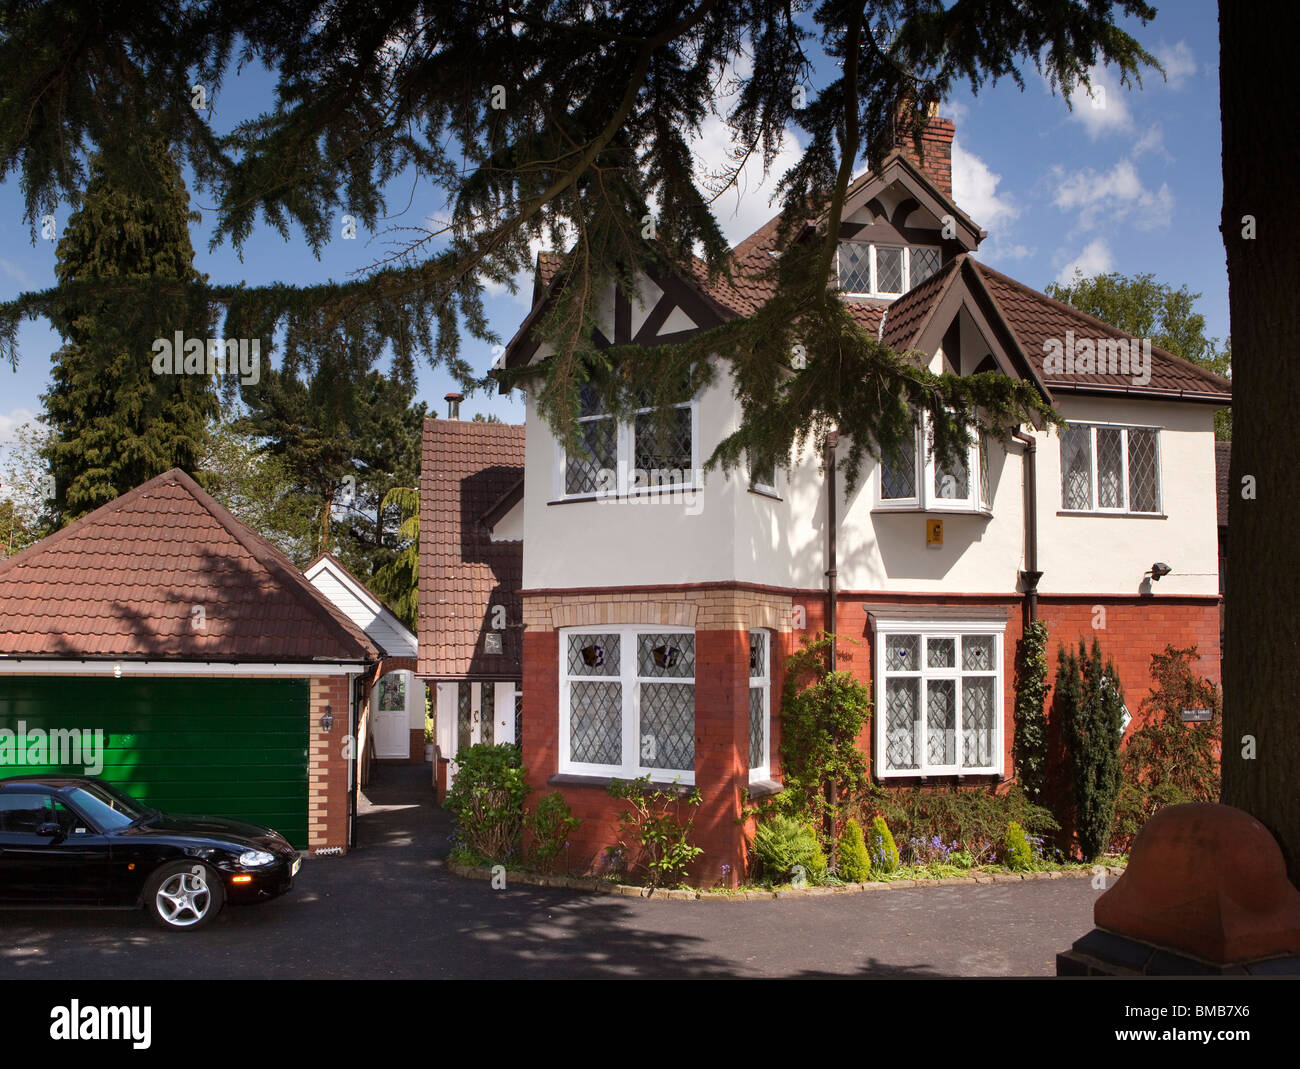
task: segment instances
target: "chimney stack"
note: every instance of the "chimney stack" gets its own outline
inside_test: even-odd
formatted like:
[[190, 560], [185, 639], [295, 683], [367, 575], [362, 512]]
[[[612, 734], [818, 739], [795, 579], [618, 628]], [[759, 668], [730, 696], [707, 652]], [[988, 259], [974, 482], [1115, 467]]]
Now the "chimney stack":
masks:
[[448, 419], [459, 420], [459, 407], [460, 403], [463, 399], [463, 395], [457, 392], [449, 392], [444, 398], [448, 403], [449, 408], [448, 413]]
[[923, 155], [919, 155], [911, 135], [910, 113], [901, 110], [895, 128], [895, 143], [898, 150], [910, 162], [946, 197], [952, 197], [951, 157], [952, 143], [955, 133], [955, 124], [952, 120], [939, 117], [937, 113], [937, 105], [931, 105], [927, 122], [921, 140]]

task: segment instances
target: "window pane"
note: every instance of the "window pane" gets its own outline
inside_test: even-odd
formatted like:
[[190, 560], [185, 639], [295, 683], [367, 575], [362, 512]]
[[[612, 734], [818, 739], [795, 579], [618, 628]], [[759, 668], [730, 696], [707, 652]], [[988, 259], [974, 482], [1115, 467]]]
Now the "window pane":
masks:
[[955, 667], [955, 640], [951, 638], [931, 638], [926, 641], [927, 655], [927, 666], [931, 668], [950, 668]]
[[910, 271], [909, 284], [913, 288], [932, 275], [940, 268], [940, 251], [934, 248], [920, 247], [911, 247], [910, 252]]
[[993, 751], [994, 737], [994, 679], [990, 677], [964, 677], [963, 682], [963, 709], [962, 726], [964, 767], [989, 767], [995, 764]]
[[840, 242], [838, 255], [840, 285], [843, 290], [852, 293], [871, 293], [869, 257], [869, 247], [866, 243], [850, 242]]
[[914, 769], [919, 767], [919, 752], [917, 742], [919, 727], [919, 678], [886, 678], [885, 716], [886, 768], [891, 770]]
[[940, 462], [935, 462], [934, 493], [937, 498], [948, 500], [965, 500], [969, 498], [969, 476], [966, 463], [961, 463], [952, 467], [945, 466]]
[[688, 679], [694, 678], [695, 660], [695, 637], [693, 633], [642, 634], [637, 637], [638, 647], [638, 676], [653, 677]]
[[1091, 477], [1091, 431], [1088, 426], [1072, 425], [1063, 432], [1061, 443], [1062, 509], [1086, 510], [1092, 508]]
[[471, 683], [461, 681], [458, 685], [457, 700], [457, 744], [458, 750], [467, 749], [471, 744], [472, 735], [471, 708]]
[[1158, 432], [1154, 429], [1132, 429], [1128, 431], [1129, 463], [1129, 509], [1136, 512], [1158, 512], [1160, 508], [1158, 465]]
[[583, 443], [579, 449], [566, 455], [565, 490], [566, 494], [594, 493], [600, 490], [609, 490], [613, 487], [608, 475], [602, 484], [600, 476], [602, 470], [612, 472], [616, 470], [617, 456], [616, 425], [612, 418], [600, 418], [581, 422], [578, 429]]
[[568, 634], [568, 675], [573, 676], [618, 676], [620, 672], [620, 636], [616, 634]]
[[911, 439], [903, 442], [896, 457], [892, 458], [882, 458], [881, 473], [881, 499], [910, 499], [916, 497], [916, 442], [914, 434]]
[[986, 438], [982, 434], [979, 443], [979, 468], [980, 504], [987, 506], [991, 503], [990, 495], [988, 451]]
[[927, 748], [928, 762], [932, 765], [954, 765], [956, 761], [956, 680], [952, 679], [927, 680]]
[[398, 673], [393, 673], [383, 677], [380, 681], [380, 687], [378, 708], [383, 711], [399, 711], [405, 709], [405, 677]]
[[749, 733], [749, 769], [761, 767], [764, 762], [764, 745], [766, 733], [766, 720], [764, 706], [764, 687], [750, 687]]
[[767, 673], [767, 633], [760, 631], [750, 631], [749, 636], [750, 679], [765, 678]]
[[751, 457], [749, 472], [751, 485], [770, 488], [775, 486], [775, 465], [771, 457]]
[[667, 425], [662, 424], [654, 413], [642, 413], [635, 417], [635, 466], [638, 487], [684, 485], [691, 481], [692, 458], [691, 439], [691, 411], [689, 407], [674, 408]]
[[920, 668], [919, 647], [920, 639], [918, 635], [887, 635], [886, 640], [886, 659], [885, 672], [916, 671]]
[[594, 386], [588, 383], [579, 388], [580, 408], [579, 415], [583, 417], [605, 414], [604, 399]]
[[607, 765], [622, 765], [621, 739], [622, 723], [622, 688], [620, 683], [575, 682], [570, 684], [570, 757], [571, 761]]
[[1122, 441], [1123, 431], [1117, 428], [1097, 427], [1098, 503], [1101, 508], [1122, 508], [1124, 504], [1122, 479], [1123, 475]]
[[994, 669], [993, 656], [993, 635], [965, 635], [962, 639], [962, 670], [967, 671], [988, 671]]
[[694, 770], [694, 684], [658, 683], [641, 684], [640, 762], [643, 767], [690, 771]]
[[903, 247], [876, 246], [876, 292], [887, 293], [901, 293], [903, 289]]
[[515, 744], [522, 748], [523, 714], [523, 697], [521, 692], [516, 691], [514, 698]]

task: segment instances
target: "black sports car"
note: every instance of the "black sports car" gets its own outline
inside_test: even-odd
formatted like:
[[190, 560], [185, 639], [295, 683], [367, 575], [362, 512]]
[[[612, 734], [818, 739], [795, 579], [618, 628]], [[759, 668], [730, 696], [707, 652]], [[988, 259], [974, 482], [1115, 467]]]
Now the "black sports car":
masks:
[[282, 835], [265, 827], [210, 816], [169, 816], [140, 803], [118, 788], [96, 778], [55, 775], [28, 775], [0, 780], [0, 906], [29, 908], [58, 907], [145, 908], [164, 929], [194, 930], [210, 922], [227, 902], [244, 903], [271, 899], [289, 890], [301, 863], [299, 855]]

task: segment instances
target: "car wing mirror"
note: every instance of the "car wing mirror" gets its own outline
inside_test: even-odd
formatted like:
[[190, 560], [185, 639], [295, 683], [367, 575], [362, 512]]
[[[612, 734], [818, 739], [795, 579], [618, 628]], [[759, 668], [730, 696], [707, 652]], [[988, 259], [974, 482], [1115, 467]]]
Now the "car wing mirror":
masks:
[[37, 826], [36, 833], [37, 837], [48, 838], [58, 840], [64, 837], [61, 826], [56, 822], [45, 822]]

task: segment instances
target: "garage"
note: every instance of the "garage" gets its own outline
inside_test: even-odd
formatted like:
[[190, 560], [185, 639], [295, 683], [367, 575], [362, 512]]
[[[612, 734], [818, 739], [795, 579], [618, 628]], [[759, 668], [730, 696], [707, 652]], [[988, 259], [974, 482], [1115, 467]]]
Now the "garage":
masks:
[[[0, 684], [0, 725], [22, 725], [26, 737], [69, 730], [102, 731], [102, 745], [91, 744], [102, 778], [120, 786], [138, 800], [169, 813], [219, 814], [271, 826], [301, 850], [308, 846], [308, 682], [296, 679], [212, 679], [120, 678], [108, 682], [86, 677], [62, 678], [6, 677]], [[47, 745], [46, 763], [31, 766], [25, 759], [20, 772], [58, 771], [77, 774], [88, 771], [84, 759], [78, 767], [62, 765]], [[5, 774], [18, 774], [19, 768], [5, 766]]]
[[357, 722], [385, 651], [303, 576], [285, 555], [230, 514], [184, 473], [175, 469], [155, 478], [0, 563], [0, 778], [57, 768], [64, 773], [100, 775], [146, 804], [166, 812], [228, 816], [276, 828], [297, 848], [319, 855], [343, 855], [354, 842]]

